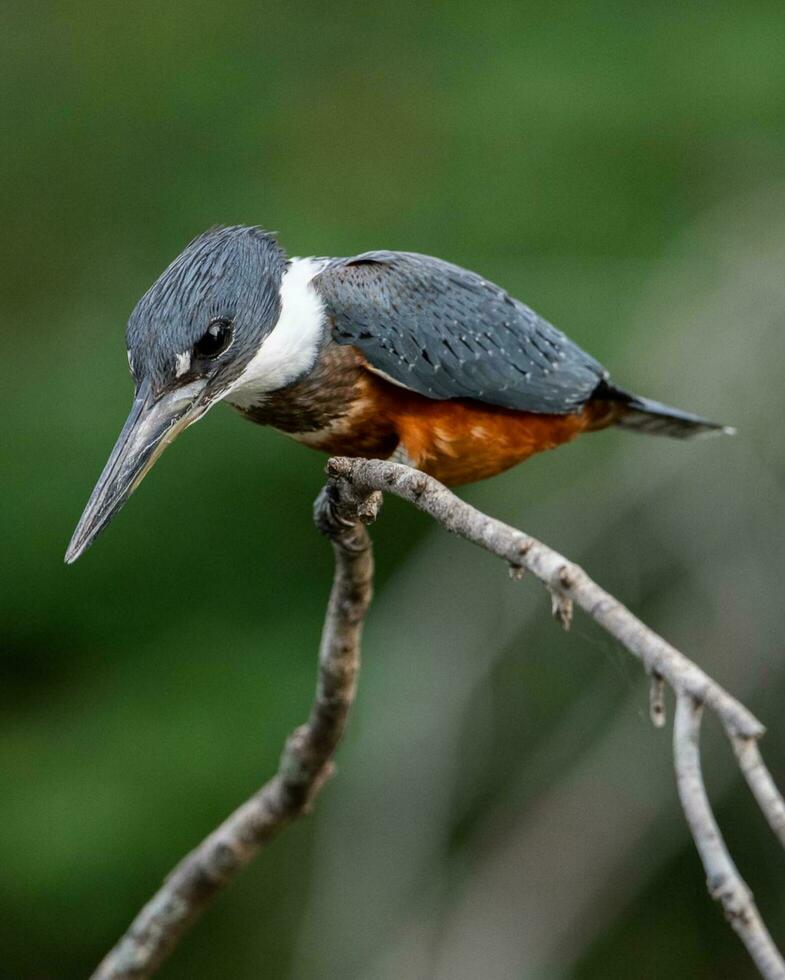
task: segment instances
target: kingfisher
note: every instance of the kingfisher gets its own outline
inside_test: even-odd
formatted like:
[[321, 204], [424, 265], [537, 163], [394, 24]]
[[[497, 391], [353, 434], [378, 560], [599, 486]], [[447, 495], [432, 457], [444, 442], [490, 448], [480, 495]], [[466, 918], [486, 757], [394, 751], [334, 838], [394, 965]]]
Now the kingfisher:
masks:
[[450, 486], [489, 478], [541, 451], [562, 445], [583, 433], [612, 427], [682, 438], [732, 429], [619, 388], [599, 362], [523, 303], [483, 276], [438, 258], [412, 252], [372, 251], [345, 258], [289, 258], [273, 235], [253, 226], [214, 227], [193, 240], [146, 292], [130, 315], [126, 333], [128, 361], [135, 386], [132, 408], [73, 535], [64, 560], [70, 564], [81, 555], [125, 503], [169, 443], [221, 400], [253, 422], [280, 430], [306, 446], [334, 455], [394, 459], [419, 469]]

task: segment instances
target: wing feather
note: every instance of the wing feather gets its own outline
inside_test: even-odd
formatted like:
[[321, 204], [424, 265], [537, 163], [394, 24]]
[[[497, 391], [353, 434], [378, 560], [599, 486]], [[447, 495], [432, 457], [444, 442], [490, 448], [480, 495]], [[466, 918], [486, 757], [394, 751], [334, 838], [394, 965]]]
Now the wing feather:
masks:
[[580, 409], [607, 374], [600, 364], [544, 319], [496, 285], [474, 273], [438, 259], [414, 253], [377, 251], [350, 258], [332, 259], [312, 282], [322, 298], [337, 343], [356, 345], [372, 367], [402, 385], [433, 399], [469, 398], [521, 411], [564, 414]]

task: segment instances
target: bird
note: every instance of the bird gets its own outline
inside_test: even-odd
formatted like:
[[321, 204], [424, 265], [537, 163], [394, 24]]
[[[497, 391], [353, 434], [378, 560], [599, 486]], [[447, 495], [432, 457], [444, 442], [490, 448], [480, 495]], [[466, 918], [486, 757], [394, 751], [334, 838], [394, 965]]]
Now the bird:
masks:
[[128, 361], [135, 387], [132, 408], [74, 532], [64, 560], [71, 564], [85, 551], [125, 503], [169, 443], [220, 401], [226, 402], [252, 422], [278, 429], [308, 447], [334, 455], [390, 459], [413, 466], [451, 487], [489, 478], [538, 453], [570, 441], [581, 434], [614, 426], [638, 432], [684, 438], [733, 429], [619, 388], [597, 360], [506, 290], [478, 274], [444, 260], [413, 252], [376, 250], [349, 257], [289, 258], [275, 236], [255, 226], [217, 226], [194, 238], [144, 294], [129, 317], [126, 333]]

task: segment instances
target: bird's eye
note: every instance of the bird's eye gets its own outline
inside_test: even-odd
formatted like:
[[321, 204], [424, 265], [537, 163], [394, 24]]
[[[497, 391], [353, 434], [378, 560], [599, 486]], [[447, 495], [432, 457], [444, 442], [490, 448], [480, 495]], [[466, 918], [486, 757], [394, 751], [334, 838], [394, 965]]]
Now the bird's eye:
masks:
[[215, 358], [226, 350], [232, 340], [232, 321], [226, 317], [218, 317], [211, 320], [206, 332], [194, 345], [194, 352], [198, 357], [209, 358]]

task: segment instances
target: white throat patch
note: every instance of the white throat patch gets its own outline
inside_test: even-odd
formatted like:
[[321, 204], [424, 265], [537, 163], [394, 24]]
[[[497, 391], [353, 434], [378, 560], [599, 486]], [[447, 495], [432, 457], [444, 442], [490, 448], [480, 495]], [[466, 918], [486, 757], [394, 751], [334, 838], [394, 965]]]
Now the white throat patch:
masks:
[[227, 401], [242, 408], [250, 407], [262, 401], [265, 394], [284, 387], [308, 371], [314, 364], [323, 334], [324, 309], [321, 299], [316, 291], [310, 284], [313, 277], [323, 269], [327, 260], [308, 258], [292, 258], [282, 280], [280, 293], [281, 311], [277, 323], [258, 351], [224, 397]]

